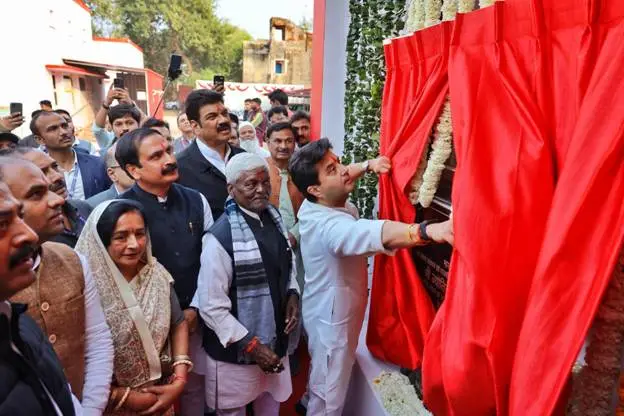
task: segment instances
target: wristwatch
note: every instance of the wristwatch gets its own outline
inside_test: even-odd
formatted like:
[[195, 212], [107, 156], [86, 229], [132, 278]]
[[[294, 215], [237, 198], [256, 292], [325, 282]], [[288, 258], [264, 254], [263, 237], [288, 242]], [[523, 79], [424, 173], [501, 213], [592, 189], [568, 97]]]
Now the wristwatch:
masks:
[[362, 162], [362, 167], [364, 170], [364, 172], [368, 172], [369, 170], [369, 162], [368, 160], [364, 162]]
[[432, 222], [428, 220], [425, 221], [421, 222], [419, 225], [419, 236], [422, 241], [429, 242], [433, 241], [431, 237], [427, 234], [426, 227]]

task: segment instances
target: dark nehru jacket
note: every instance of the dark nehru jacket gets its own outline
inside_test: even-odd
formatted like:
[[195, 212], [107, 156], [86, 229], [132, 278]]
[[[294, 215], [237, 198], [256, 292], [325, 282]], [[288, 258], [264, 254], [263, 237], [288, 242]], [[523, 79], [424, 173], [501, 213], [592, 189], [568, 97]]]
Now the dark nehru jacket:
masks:
[[[0, 313], [0, 415], [15, 416], [45, 416], [57, 414], [50, 396], [64, 416], [71, 416], [75, 415], [71, 394], [61, 365], [54, 351], [41, 330], [29, 316], [25, 314], [26, 306], [19, 304], [11, 304], [9, 313]], [[8, 310], [8, 305], [2, 305]]]
[[193, 190], [177, 184], [173, 184], [167, 196], [166, 202], [160, 202], [156, 196], [141, 189], [137, 183], [130, 189], [120, 197], [141, 202], [145, 208], [145, 212], [152, 245], [153, 256], [167, 269], [174, 279], [174, 288], [183, 310], [188, 308], [196, 290], [200, 263], [204, 225], [204, 207], [199, 193]]
[[[288, 340], [289, 336], [284, 334], [287, 297], [290, 281], [292, 253], [284, 237], [272, 220], [269, 213], [265, 211], [260, 217], [263, 223], [243, 212], [243, 216], [254, 234], [257, 242], [267, 277], [271, 296], [274, 305], [277, 340], [277, 344], [274, 352], [280, 357], [285, 357], [288, 346]], [[231, 313], [234, 317], [238, 318], [236, 283], [236, 279], [233, 256], [233, 247], [231, 227], [227, 215], [222, 215], [209, 230], [228, 254], [232, 262], [233, 275], [229, 293], [231, 304]], [[203, 331], [203, 348], [214, 360], [238, 364], [238, 352], [240, 341], [232, 344], [224, 348], [215, 333], [205, 325]]]
[[[198, 191], [204, 195], [208, 202], [211, 208], [213, 217], [216, 221], [224, 212], [225, 202], [228, 196], [226, 179], [224, 174], [203, 156], [195, 139], [195, 141], [176, 157], [179, 169], [179, 183], [185, 186]], [[237, 154], [245, 152], [242, 149], [231, 146], [230, 158]]]

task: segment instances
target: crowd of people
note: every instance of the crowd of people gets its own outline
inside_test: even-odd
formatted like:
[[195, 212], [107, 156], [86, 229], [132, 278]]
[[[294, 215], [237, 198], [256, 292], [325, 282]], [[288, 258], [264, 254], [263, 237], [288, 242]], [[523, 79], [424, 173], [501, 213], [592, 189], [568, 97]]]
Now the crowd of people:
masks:
[[329, 139], [312, 140], [309, 114], [289, 111], [287, 95], [277, 89], [270, 97], [272, 109], [263, 113], [259, 100], [248, 100], [242, 121], [225, 107], [221, 92], [197, 89], [190, 94], [176, 120], [182, 135], [174, 139], [166, 121], [145, 117], [123, 89], [111, 88], [92, 125], [99, 153], [93, 143], [76, 138], [70, 114], [46, 104], [32, 115], [31, 136], [21, 139], [9, 132], [25, 121], [20, 113], [0, 119], [0, 269], [0, 415], [87, 415], [202, 414], [278, 416], [280, 407], [292, 394], [292, 374], [297, 372], [296, 349], [305, 342], [311, 357], [308, 389], [299, 406], [310, 415], [340, 415], [344, 405], [367, 300], [367, 257], [373, 254], [435, 242], [453, 242], [452, 222], [412, 224], [362, 219], [348, 199], [356, 180], [367, 173], [386, 174], [391, 168], [388, 158], [382, 157], [345, 166], [333, 152]]

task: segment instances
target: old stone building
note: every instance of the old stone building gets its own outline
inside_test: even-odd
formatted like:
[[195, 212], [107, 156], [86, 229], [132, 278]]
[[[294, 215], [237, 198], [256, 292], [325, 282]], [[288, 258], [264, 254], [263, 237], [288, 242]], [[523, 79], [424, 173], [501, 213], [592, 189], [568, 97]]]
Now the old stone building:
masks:
[[270, 40], [260, 40], [248, 41], [244, 43], [243, 67], [243, 83], [296, 84], [302, 84], [307, 86], [311, 84], [312, 48], [312, 34], [299, 27], [287, 19], [276, 17], [270, 19], [271, 35]]

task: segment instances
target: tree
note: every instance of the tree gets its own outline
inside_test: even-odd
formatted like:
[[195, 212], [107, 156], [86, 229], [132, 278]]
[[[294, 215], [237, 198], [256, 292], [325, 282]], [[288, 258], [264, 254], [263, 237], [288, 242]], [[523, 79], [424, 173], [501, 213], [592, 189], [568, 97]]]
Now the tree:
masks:
[[249, 33], [218, 18], [215, 13], [215, 0], [86, 0], [93, 13], [93, 21], [94, 33], [107, 36], [127, 36], [144, 50], [145, 65], [159, 73], [166, 74], [170, 54], [175, 52], [182, 55], [189, 74], [204, 73], [211, 71], [225, 75], [229, 80], [242, 80], [242, 55], [243, 41], [252, 39]]

